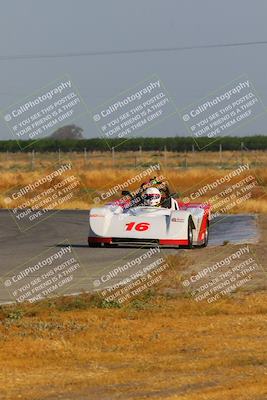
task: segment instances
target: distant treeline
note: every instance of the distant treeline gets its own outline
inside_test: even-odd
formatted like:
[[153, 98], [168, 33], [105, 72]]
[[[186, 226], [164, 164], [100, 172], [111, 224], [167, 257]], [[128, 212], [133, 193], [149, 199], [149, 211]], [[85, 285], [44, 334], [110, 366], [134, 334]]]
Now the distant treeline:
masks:
[[91, 139], [73, 139], [57, 140], [49, 138], [41, 139], [37, 142], [31, 141], [26, 141], [4, 140], [0, 141], [0, 152], [17, 152], [21, 150], [27, 152], [34, 150], [40, 152], [53, 152], [59, 149], [63, 152], [73, 151], [82, 152], [85, 148], [88, 151], [106, 151], [114, 147], [116, 152], [127, 151], [138, 151], [142, 148], [142, 151], [161, 151], [165, 150], [179, 152], [197, 150], [206, 148], [207, 151], [218, 151], [221, 143], [223, 150], [239, 150], [242, 148], [250, 150], [267, 150], [267, 136], [259, 135], [260, 136], [236, 137], [227, 137], [212, 139], [205, 137], [198, 138], [197, 143], [190, 137], [147, 138], [143, 137], [126, 140], [122, 143], [120, 139], [112, 139], [104, 140], [99, 138]]

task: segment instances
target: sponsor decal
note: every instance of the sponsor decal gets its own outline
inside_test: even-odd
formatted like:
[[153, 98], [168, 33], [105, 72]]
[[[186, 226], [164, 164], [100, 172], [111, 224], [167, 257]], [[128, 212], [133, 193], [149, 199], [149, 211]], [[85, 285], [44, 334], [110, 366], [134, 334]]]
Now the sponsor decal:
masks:
[[174, 217], [170, 220], [173, 222], [184, 222], [184, 218], [176, 218]]

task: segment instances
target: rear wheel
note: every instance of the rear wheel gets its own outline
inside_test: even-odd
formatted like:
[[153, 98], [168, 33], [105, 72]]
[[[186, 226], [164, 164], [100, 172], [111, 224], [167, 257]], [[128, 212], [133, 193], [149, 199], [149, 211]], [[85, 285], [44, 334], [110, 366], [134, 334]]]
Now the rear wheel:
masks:
[[209, 221], [207, 221], [206, 230], [205, 229], [204, 239], [204, 243], [199, 247], [206, 247], [208, 245], [209, 235]]
[[191, 249], [192, 249], [193, 245], [193, 225], [194, 227], [193, 221], [191, 215], [188, 220], [188, 246], [187, 244], [186, 248]]

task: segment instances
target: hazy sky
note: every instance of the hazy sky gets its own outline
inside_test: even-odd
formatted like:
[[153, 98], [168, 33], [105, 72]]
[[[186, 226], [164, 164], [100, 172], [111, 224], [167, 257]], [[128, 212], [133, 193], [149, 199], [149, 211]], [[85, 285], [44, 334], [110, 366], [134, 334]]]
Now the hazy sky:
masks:
[[[155, 73], [159, 76], [172, 96], [178, 108], [184, 107], [245, 73], [254, 84], [263, 102], [267, 107], [267, 82], [266, 78], [267, 64], [267, 45], [190, 49], [180, 51], [148, 52], [65, 57], [60, 58], [50, 57], [20, 59], [13, 56], [50, 56], [71, 53], [165, 48], [242, 42], [267, 41], [267, 0], [223, 0], [163, 0], [91, 0], [2, 0], [0, 19], [0, 62], [1, 66], [0, 83], [0, 109], [4, 108], [37, 90], [65, 73], [69, 74], [78, 87], [89, 108], [93, 108], [131, 87]], [[185, 127], [177, 116], [172, 116], [162, 123], [150, 129], [147, 134], [152, 136], [185, 135]], [[235, 133], [238, 134], [267, 134], [266, 124], [267, 119], [265, 114]], [[76, 123], [84, 128], [86, 137], [97, 136], [97, 130], [87, 117], [82, 117]], [[0, 138], [11, 138], [3, 122], [0, 124]]]

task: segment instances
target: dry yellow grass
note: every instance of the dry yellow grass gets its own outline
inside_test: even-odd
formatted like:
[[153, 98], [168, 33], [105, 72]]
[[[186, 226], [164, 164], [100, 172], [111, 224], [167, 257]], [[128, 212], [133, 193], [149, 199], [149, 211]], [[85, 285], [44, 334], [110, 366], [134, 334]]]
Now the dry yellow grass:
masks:
[[[104, 191], [118, 184], [122, 184], [131, 178], [153, 165], [160, 163], [162, 168], [160, 174], [165, 176], [172, 186], [174, 191], [179, 193], [182, 197], [193, 191], [197, 190], [207, 183], [212, 182], [226, 175], [241, 164], [249, 163], [251, 169], [242, 175], [242, 177], [251, 174], [255, 175], [259, 183], [258, 189], [253, 191], [253, 196], [247, 201], [243, 202], [228, 212], [256, 212], [267, 213], [267, 204], [265, 195], [267, 182], [267, 159], [266, 152], [259, 151], [246, 153], [234, 152], [224, 152], [220, 162], [217, 153], [202, 152], [188, 153], [186, 157], [187, 161], [187, 168], [185, 168], [185, 153], [167, 153], [166, 157], [160, 152], [156, 153], [150, 152], [140, 154], [131, 152], [118, 154], [113, 161], [109, 153], [91, 153], [85, 161], [82, 155], [72, 153], [61, 158], [61, 163], [71, 159], [73, 170], [64, 176], [73, 174], [78, 177], [81, 184], [80, 190], [76, 192], [74, 197], [67, 202], [61, 203], [60, 208], [87, 209], [93, 205], [93, 198], [97, 196], [99, 192]], [[3, 208], [7, 206], [4, 200], [8, 190], [14, 187], [21, 187], [33, 182], [51, 170], [53, 165], [58, 161], [58, 155], [53, 153], [43, 154], [36, 154], [34, 165], [31, 161], [31, 154], [1, 154], [0, 161], [1, 178], [0, 183], [0, 207]], [[198, 201], [209, 201], [209, 197], [216, 194], [216, 189], [205, 196], [200, 197]], [[45, 185], [36, 190], [37, 195], [50, 185]], [[220, 186], [220, 191], [225, 189], [230, 185], [226, 183]], [[129, 189], [136, 189], [140, 183], [132, 184]], [[237, 182], [240, 177], [233, 178], [231, 183]], [[19, 202], [13, 202], [12, 207], [19, 206]], [[119, 197], [119, 193], [113, 197]]]
[[[34, 400], [59, 398], [81, 400], [117, 399], [138, 400], [150, 398], [170, 400], [178, 399], [189, 400], [263, 400], [267, 398], [267, 367], [266, 332], [267, 296], [265, 292], [252, 295], [239, 295], [232, 299], [223, 300], [212, 305], [203, 305], [186, 298], [168, 299], [161, 297], [155, 297], [146, 302], [142, 302], [139, 309], [131, 305], [123, 309], [105, 309], [90, 307], [85, 295], [77, 303], [77, 298], [50, 302], [50, 307], [46, 304], [33, 312], [30, 306], [21, 306], [20, 310], [26, 314], [17, 320], [18, 311], [8, 309], [3, 312], [0, 327], [0, 357], [1, 361], [0, 384], [1, 400]], [[85, 310], [71, 310], [76, 304], [83, 305]], [[69, 307], [70, 311], [61, 311]]]

